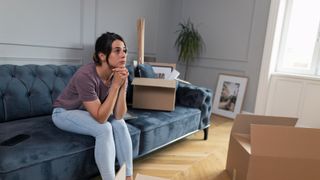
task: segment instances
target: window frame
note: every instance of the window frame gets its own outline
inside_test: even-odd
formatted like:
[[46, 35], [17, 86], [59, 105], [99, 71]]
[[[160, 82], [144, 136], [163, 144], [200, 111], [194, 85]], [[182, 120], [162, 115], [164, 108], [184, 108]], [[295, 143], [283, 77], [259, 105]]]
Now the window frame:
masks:
[[277, 59], [276, 65], [275, 72], [280, 73], [288, 73], [306, 75], [316, 76], [320, 76], [320, 21], [318, 27], [318, 31], [315, 44], [313, 51], [312, 59], [310, 67], [310, 69], [302, 69], [288, 68], [284, 66], [285, 62], [284, 55], [284, 51], [286, 43], [288, 31], [289, 31], [289, 22], [291, 17], [292, 11], [293, 1], [295, 0], [286, 0], [285, 5], [283, 18], [280, 33], [280, 38], [279, 47], [276, 59]]

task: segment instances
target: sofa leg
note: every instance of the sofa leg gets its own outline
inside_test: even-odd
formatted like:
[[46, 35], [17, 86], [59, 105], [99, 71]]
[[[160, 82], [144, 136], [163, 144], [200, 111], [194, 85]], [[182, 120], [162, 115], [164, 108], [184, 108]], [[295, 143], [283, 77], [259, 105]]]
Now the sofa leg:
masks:
[[209, 127], [208, 127], [204, 129], [203, 128], [204, 134], [204, 140], [207, 140], [208, 139], [208, 135]]

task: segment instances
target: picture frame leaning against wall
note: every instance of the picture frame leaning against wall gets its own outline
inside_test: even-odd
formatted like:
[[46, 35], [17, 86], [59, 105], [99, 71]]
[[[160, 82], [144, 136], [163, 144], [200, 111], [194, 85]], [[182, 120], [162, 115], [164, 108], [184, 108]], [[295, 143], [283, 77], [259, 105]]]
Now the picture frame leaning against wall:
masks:
[[244, 76], [240, 76], [227, 74], [219, 74], [219, 77], [213, 104], [213, 113], [222, 116], [233, 119], [235, 118], [237, 114], [241, 112], [242, 105], [244, 100], [248, 78]]

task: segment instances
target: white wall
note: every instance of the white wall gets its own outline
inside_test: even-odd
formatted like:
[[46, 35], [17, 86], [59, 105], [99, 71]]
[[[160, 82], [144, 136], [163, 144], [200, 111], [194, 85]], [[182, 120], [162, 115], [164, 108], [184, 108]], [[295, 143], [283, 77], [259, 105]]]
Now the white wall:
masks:
[[319, 78], [303, 77], [299, 76], [289, 75], [273, 74], [271, 77], [267, 103], [266, 108], [266, 115], [298, 117], [297, 126], [304, 127], [320, 127], [320, 122], [318, 118], [320, 117], [320, 111], [318, 110], [320, 99], [319, 93], [320, 91], [320, 83]]
[[275, 71], [278, 51], [281, 34], [281, 28], [283, 21], [283, 14], [278, 12], [284, 11], [285, 7], [285, 1], [272, 0], [271, 3], [268, 24], [264, 53], [261, 67], [259, 87], [257, 95], [255, 111], [256, 114], [267, 115], [297, 117], [298, 119], [297, 126], [304, 127], [311, 127], [318, 128], [320, 127], [320, 123], [319, 119], [320, 111], [318, 111], [318, 103], [320, 99], [319, 93], [320, 89], [320, 83], [319, 78], [315, 77], [304, 76], [276, 73]]

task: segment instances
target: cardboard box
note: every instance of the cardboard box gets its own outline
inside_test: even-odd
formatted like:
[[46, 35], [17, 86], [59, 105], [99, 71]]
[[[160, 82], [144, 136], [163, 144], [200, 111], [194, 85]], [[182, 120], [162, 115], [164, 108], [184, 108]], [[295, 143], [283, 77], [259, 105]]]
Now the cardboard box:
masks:
[[320, 168], [320, 129], [302, 128], [293, 127], [298, 119], [294, 118], [282, 117], [262, 116], [245, 114], [241, 114], [236, 117], [231, 131], [226, 168], [233, 180], [285, 180], [320, 179], [319, 166]]
[[[135, 178], [135, 180], [169, 180], [165, 178], [164, 178], [149, 176], [145, 175], [137, 174]], [[125, 180], [126, 178], [126, 174], [125, 172], [126, 166], [124, 163], [119, 170], [116, 175], [115, 180]]]
[[132, 83], [134, 87], [133, 88], [133, 102], [132, 107], [135, 108], [147, 109], [156, 110], [161, 110], [172, 111], [175, 109], [176, 89], [176, 81], [174, 80], [157, 79], [149, 78], [134, 78]]
[[118, 171], [115, 177], [115, 180], [125, 180], [126, 178], [126, 166], [124, 163]]
[[173, 67], [171, 68], [176, 69], [176, 64], [172, 63], [167, 63], [153, 62], [145, 62], [148, 64], [152, 66], [165, 67]]

